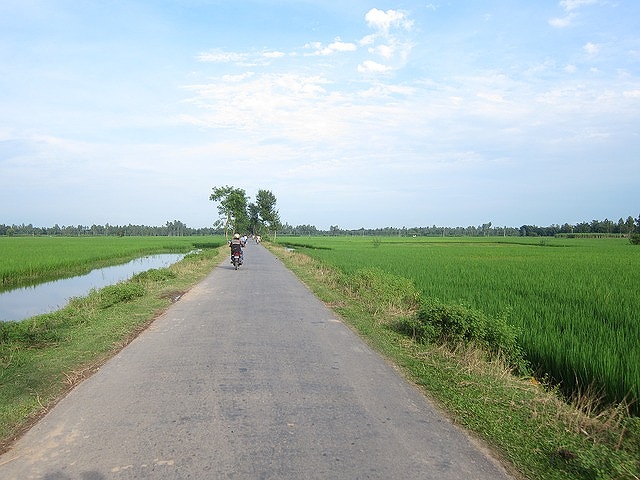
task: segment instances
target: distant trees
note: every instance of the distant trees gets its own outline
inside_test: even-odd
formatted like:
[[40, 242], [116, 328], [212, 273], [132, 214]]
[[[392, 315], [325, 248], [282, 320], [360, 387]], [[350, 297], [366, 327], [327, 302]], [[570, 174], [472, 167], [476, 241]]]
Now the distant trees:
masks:
[[126, 225], [98, 225], [94, 224], [90, 226], [79, 225], [65, 226], [60, 226], [57, 224], [51, 227], [35, 227], [31, 224], [27, 225], [6, 225], [0, 224], [0, 236], [66, 236], [70, 237], [83, 236], [196, 236], [222, 234], [222, 229], [218, 230], [212, 227], [206, 228], [192, 228], [177, 220], [171, 222], [167, 222], [164, 226]]
[[248, 207], [249, 223], [249, 232], [253, 234], [257, 234], [260, 229], [260, 217], [259, 210], [257, 205], [253, 203], [249, 203]]
[[630, 216], [625, 221], [622, 217], [616, 222], [607, 219], [601, 220], [593, 220], [590, 222], [580, 222], [574, 225], [570, 225], [565, 223], [562, 227], [558, 225], [553, 225], [545, 227], [540, 227], [533, 225], [522, 225], [519, 230], [521, 236], [554, 236], [558, 235], [571, 237], [572, 236], [629, 236], [634, 233], [640, 233], [640, 224]]
[[264, 229], [273, 234], [275, 240], [280, 223], [279, 214], [275, 207], [277, 201], [275, 195], [269, 190], [260, 189], [257, 194], [255, 203], [249, 203], [245, 190], [229, 186], [214, 187], [209, 199], [218, 203], [218, 211], [220, 218], [214, 225], [223, 227], [227, 236], [230, 229], [238, 233], [249, 233], [258, 234]]
[[640, 245], [640, 214], [637, 219], [635, 221], [635, 233], [631, 233], [630, 236], [630, 242], [635, 245]]
[[249, 217], [247, 213], [248, 197], [243, 189], [235, 188], [228, 185], [223, 187], [214, 187], [209, 199], [218, 203], [218, 211], [220, 218], [213, 224], [216, 226], [223, 226], [226, 238], [230, 229], [234, 232], [243, 232], [248, 228], [249, 222]]
[[[628, 216], [627, 220], [623, 222], [622, 218], [619, 219], [618, 224], [621, 231], [621, 233], [625, 233], [628, 234], [634, 232], [634, 220], [632, 216]], [[638, 221], [640, 222], [640, 217], [639, 215]]]
[[187, 229], [187, 225], [175, 219], [173, 222], [166, 222], [167, 236], [184, 236]]
[[312, 236], [321, 235], [322, 233], [316, 226], [308, 224], [293, 226], [285, 222], [280, 227], [279, 231], [283, 234], [287, 235], [308, 236]]
[[626, 220], [622, 218], [617, 222], [605, 220], [601, 221], [582, 222], [575, 224], [563, 223], [563, 225], [555, 224], [549, 226], [523, 225], [518, 228], [503, 226], [497, 226], [489, 222], [478, 225], [451, 227], [433, 225], [422, 227], [389, 227], [346, 229], [342, 228], [337, 225], [330, 225], [329, 230], [321, 230], [312, 225], [300, 225], [294, 226], [284, 222], [279, 231], [285, 235], [305, 236], [318, 235], [341, 236], [394, 236], [398, 237], [415, 236], [468, 236], [472, 237], [487, 236], [495, 237], [522, 236], [628, 236], [635, 231], [640, 235], [640, 224], [636, 225], [637, 221], [632, 216]]
[[256, 198], [256, 207], [258, 214], [259, 223], [267, 229], [267, 231], [272, 231], [274, 240], [276, 239], [277, 233], [276, 233], [280, 225], [280, 221], [279, 214], [275, 207], [277, 201], [275, 196], [271, 191], [262, 189], [258, 191]]
[[227, 233], [231, 230], [241, 233], [283, 235], [308, 236], [318, 235], [389, 236], [523, 236], [604, 237], [609, 236], [628, 237], [632, 243], [640, 244], [640, 215], [636, 218], [629, 216], [625, 220], [622, 216], [616, 223], [607, 219], [559, 225], [555, 224], [549, 226], [523, 225], [518, 228], [503, 226], [495, 226], [490, 222], [474, 226], [445, 227], [436, 225], [421, 227], [389, 227], [345, 229], [333, 224], [328, 230], [322, 230], [313, 225], [307, 224], [294, 226], [281, 222], [276, 206], [276, 197], [270, 190], [259, 190], [255, 202], [251, 203], [244, 190], [226, 186], [214, 188], [209, 200], [217, 199], [220, 218], [213, 227], [201, 228], [191, 228], [179, 220], [167, 221], [164, 226], [126, 225], [83, 225], [40, 227], [30, 224], [12, 225], [0, 224], [0, 236], [25, 235], [36, 236], [40, 235], [57, 236], [131, 236], [216, 235]]
[[397, 236], [401, 237], [410, 236], [500, 236], [504, 237], [512, 236], [628, 236], [636, 231], [640, 237], [640, 215], [637, 220], [630, 216], [625, 221], [622, 217], [616, 223], [607, 219], [601, 221], [581, 222], [573, 225], [566, 223], [562, 225], [554, 224], [547, 226], [523, 225], [518, 228], [494, 225], [490, 222], [477, 225], [450, 227], [436, 225], [421, 227], [389, 227], [346, 229], [342, 228], [337, 225], [330, 225], [329, 230], [320, 230], [312, 225], [300, 225], [294, 226], [284, 223], [280, 232], [287, 235], [321, 235], [340, 236], [344, 235], [355, 236]]

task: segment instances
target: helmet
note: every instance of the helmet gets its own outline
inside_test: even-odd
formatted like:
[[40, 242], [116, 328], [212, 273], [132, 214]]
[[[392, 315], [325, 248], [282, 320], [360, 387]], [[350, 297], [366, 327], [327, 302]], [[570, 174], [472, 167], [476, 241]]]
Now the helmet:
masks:
[[235, 239], [239, 239], [240, 237], [241, 236], [237, 233], [235, 234], [234, 234], [233, 238]]

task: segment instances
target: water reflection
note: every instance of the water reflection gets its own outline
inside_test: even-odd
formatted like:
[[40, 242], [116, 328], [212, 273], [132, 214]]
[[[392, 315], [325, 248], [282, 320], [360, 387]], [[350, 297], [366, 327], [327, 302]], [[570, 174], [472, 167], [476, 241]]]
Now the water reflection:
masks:
[[129, 279], [134, 275], [147, 270], [167, 267], [183, 258], [186, 254], [158, 254], [139, 258], [125, 264], [96, 269], [85, 275], [48, 282], [33, 286], [20, 288], [0, 293], [0, 321], [19, 321], [36, 315], [53, 312], [65, 306], [70, 298], [86, 296], [93, 289], [98, 289]]

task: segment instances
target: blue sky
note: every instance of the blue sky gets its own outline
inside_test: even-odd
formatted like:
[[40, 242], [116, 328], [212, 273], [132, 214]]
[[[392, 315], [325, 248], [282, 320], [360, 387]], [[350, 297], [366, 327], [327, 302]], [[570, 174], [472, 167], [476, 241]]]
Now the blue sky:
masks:
[[210, 226], [217, 218], [216, 206], [207, 199], [213, 186], [234, 185], [253, 198], [259, 189], [272, 190], [283, 222], [347, 228], [396, 226], [545, 225], [639, 216], [640, 200], [640, 2], [633, 0], [333, 1], [329, 0], [233, 1], [193, 0], [2, 0], [0, 12], [0, 223], [51, 225], [132, 224], [162, 225], [177, 218], [192, 227]]

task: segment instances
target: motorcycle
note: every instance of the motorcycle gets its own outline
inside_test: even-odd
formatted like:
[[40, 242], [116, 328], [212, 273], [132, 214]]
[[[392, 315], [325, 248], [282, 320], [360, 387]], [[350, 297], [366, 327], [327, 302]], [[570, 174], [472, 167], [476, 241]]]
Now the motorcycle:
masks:
[[231, 261], [236, 271], [241, 264], [242, 266], [242, 258], [240, 252], [233, 252], [231, 256]]

